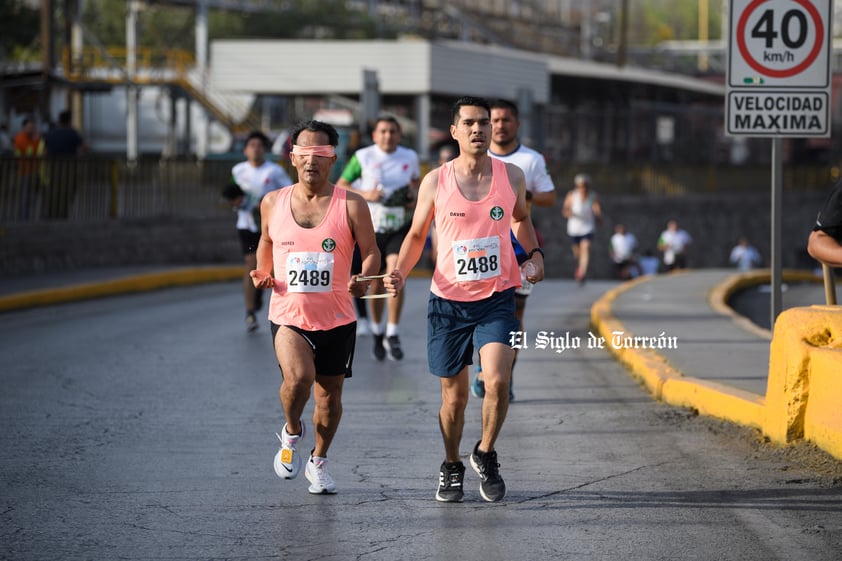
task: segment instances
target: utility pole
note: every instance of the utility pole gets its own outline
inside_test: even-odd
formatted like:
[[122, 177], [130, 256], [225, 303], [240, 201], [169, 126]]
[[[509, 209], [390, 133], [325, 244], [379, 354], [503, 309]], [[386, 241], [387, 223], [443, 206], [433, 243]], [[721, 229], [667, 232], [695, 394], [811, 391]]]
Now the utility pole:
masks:
[[[202, 94], [207, 95], [208, 72], [207, 68], [208, 60], [208, 0], [198, 0], [196, 8], [195, 43], [196, 69], [199, 74]], [[197, 121], [195, 126], [196, 138], [196, 155], [200, 160], [205, 158], [208, 153], [210, 114], [198, 103], [201, 116]], [[190, 107], [193, 103], [188, 101], [188, 118], [189, 120]]]
[[55, 63], [54, 56], [54, 44], [53, 31], [54, 27], [53, 0], [41, 0], [41, 33], [42, 55], [42, 89], [39, 110], [41, 114], [42, 121], [49, 121], [50, 117], [51, 85], [51, 74]]
[[[83, 36], [81, 24], [84, 0], [65, 0], [65, 16], [66, 24], [69, 28], [68, 32], [70, 49], [68, 63], [72, 72], [80, 72], [83, 53]], [[73, 89], [69, 95], [70, 99], [68, 105], [72, 115], [72, 125], [79, 130], [84, 130], [83, 102], [82, 94], [79, 89]]]
[[709, 16], [709, 7], [708, 0], [699, 0], [698, 9], [698, 36], [701, 49], [698, 58], [698, 70], [705, 73], [709, 67], [709, 63], [707, 51], [707, 45], [709, 38], [708, 32]]
[[582, 10], [580, 24], [580, 57], [584, 60], [592, 60], [592, 13], [591, 0], [584, 0], [584, 4]]
[[137, 19], [139, 8], [139, 0], [129, 0], [126, 24], [126, 38], [127, 56], [126, 65], [127, 83], [126, 87], [127, 99], [127, 118], [126, 122], [127, 138], [126, 154], [129, 165], [136, 164], [138, 157], [138, 94], [135, 82], [136, 72], [137, 26]]
[[621, 68], [626, 65], [627, 32], [628, 26], [628, 0], [621, 0], [620, 18], [619, 19], [618, 42], [616, 54], [616, 66]]

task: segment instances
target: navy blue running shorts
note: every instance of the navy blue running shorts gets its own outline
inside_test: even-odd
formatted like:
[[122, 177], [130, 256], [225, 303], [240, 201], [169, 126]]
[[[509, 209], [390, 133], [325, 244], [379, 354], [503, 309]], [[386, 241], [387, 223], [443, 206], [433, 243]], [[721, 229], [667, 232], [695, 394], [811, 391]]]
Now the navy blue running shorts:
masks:
[[427, 340], [428, 360], [430, 372], [438, 377], [450, 377], [458, 374], [464, 367], [473, 363], [473, 351], [494, 342], [510, 345], [511, 332], [519, 330], [519, 322], [515, 315], [515, 289], [511, 288], [476, 302], [463, 302], [444, 299], [431, 293], [428, 304]]
[[[349, 379], [352, 375], [352, 367], [356, 338], [356, 322], [351, 323], [328, 330], [308, 331], [289, 325], [284, 326], [296, 332], [304, 338], [314, 353], [314, 359], [317, 376], [344, 376]], [[273, 345], [280, 326], [272, 322], [271, 327]]]
[[595, 233], [591, 232], [584, 235], [578, 236], [572, 235], [568, 235], [570, 240], [573, 245], [578, 245], [584, 240], [592, 241], [594, 238], [594, 234]]

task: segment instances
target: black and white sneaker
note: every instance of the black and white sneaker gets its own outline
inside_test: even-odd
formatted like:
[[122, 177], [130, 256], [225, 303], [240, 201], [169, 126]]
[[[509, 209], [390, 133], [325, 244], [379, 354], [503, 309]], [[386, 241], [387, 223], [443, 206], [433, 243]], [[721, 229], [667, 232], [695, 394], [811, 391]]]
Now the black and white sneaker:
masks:
[[491, 502], [496, 502], [502, 500], [506, 494], [506, 487], [502, 478], [499, 473], [499, 465], [496, 451], [484, 452], [480, 452], [478, 447], [480, 443], [478, 441], [470, 457], [470, 462], [473, 468], [480, 477], [481, 481], [480, 488], [480, 493], [484, 500]]
[[384, 334], [373, 334], [373, 343], [372, 354], [374, 358], [378, 361], [383, 361], [386, 356], [386, 350], [384, 346]]
[[388, 352], [388, 358], [392, 360], [397, 361], [401, 360], [404, 356], [399, 338], [397, 335], [393, 335], [386, 338], [385, 343], [385, 347]]
[[443, 502], [462, 502], [464, 494], [463, 489], [463, 484], [465, 469], [463, 462], [455, 462], [451, 463], [444, 461], [441, 466], [439, 477], [439, 483], [436, 495], [436, 500]]
[[248, 312], [245, 319], [246, 328], [248, 332], [252, 332], [258, 329], [259, 325], [256, 318], [255, 314], [252, 312]]

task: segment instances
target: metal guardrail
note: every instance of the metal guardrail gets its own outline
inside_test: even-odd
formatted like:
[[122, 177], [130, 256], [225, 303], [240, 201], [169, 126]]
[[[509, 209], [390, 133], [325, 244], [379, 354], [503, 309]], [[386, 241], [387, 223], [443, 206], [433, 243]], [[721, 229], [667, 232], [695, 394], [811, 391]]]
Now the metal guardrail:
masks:
[[[123, 157], [97, 155], [68, 159], [21, 159], [0, 156], [0, 223], [9, 223], [56, 219], [92, 220], [96, 219], [175, 216], [205, 216], [228, 210], [225, 206], [220, 210], [219, 194], [222, 186], [230, 177], [230, 169], [238, 160], [209, 160], [143, 158], [134, 166], [129, 166]], [[668, 166], [662, 167], [613, 165], [600, 167], [551, 170], [558, 189], [564, 193], [567, 183], [578, 170], [592, 173], [598, 193], [609, 194], [678, 197], [690, 194], [768, 193], [768, 169], [764, 167], [730, 169], [687, 166]], [[785, 178], [785, 188], [811, 192], [826, 189], [832, 182], [829, 168], [791, 168]]]
[[230, 170], [234, 162], [219, 160], [208, 161], [143, 159], [133, 166], [128, 165], [124, 159], [102, 156], [73, 158], [0, 158], [0, 220], [2, 224], [27, 223], [48, 220], [71, 220], [80, 222], [124, 218], [207, 217], [230, 213], [229, 207], [220, 200], [221, 187], [230, 179]]

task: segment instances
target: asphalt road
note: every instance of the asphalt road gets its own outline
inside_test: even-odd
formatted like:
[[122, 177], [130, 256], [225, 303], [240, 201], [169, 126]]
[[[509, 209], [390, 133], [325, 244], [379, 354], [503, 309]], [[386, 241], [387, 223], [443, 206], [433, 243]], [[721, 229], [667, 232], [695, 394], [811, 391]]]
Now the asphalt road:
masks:
[[[353, 377], [346, 382], [344, 420], [330, 453], [330, 470], [340, 491], [334, 496], [311, 496], [305, 478], [282, 482], [271, 469], [281, 422], [277, 392], [280, 378], [265, 324], [254, 334], [245, 334], [237, 283], [206, 285], [89, 301], [3, 314], [0, 330], [0, 558], [17, 560], [126, 559], [293, 559], [437, 560], [452, 559], [783, 560], [838, 561], [842, 547], [842, 485], [756, 440], [751, 431], [707, 419], [653, 401], [604, 350], [587, 349], [589, 306], [612, 283], [595, 281], [581, 288], [568, 281], [549, 281], [535, 288], [527, 309], [528, 342], [542, 330], [580, 345], [560, 352], [531, 346], [522, 352], [516, 370], [513, 403], [497, 449], [509, 492], [504, 502], [489, 504], [480, 499], [476, 475], [466, 473], [466, 501], [447, 505], [434, 500], [438, 467], [444, 456], [437, 424], [438, 382], [426, 372], [424, 324], [428, 280], [412, 279], [401, 329], [407, 357], [401, 362], [375, 363], [369, 353], [370, 338], [360, 338]], [[479, 436], [479, 403], [471, 400], [462, 448], [466, 456]]]

